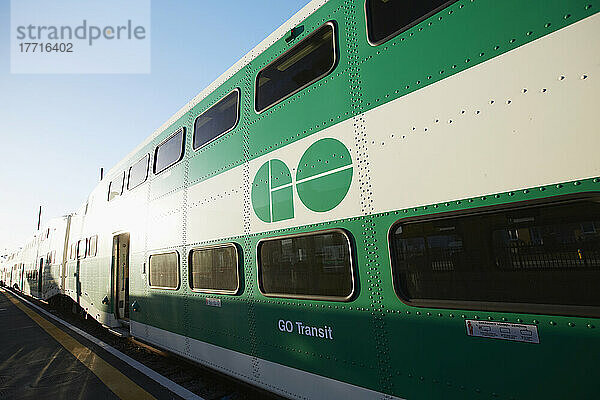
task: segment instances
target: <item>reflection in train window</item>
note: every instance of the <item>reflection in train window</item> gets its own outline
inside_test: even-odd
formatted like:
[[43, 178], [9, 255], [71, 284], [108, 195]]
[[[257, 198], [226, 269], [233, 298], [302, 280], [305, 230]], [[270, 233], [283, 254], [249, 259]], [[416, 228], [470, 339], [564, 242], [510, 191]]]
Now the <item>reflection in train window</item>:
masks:
[[236, 89], [203, 113], [195, 120], [194, 131], [193, 148], [197, 149], [208, 143], [219, 136], [232, 130], [237, 124], [239, 117], [239, 104], [240, 90]]
[[154, 156], [154, 173], [157, 174], [165, 170], [172, 165], [173, 165], [183, 158], [184, 148], [184, 129], [180, 128], [177, 132], [157, 147]]
[[354, 292], [354, 277], [350, 242], [347, 232], [340, 230], [321, 231], [321, 232], [294, 235], [266, 239], [260, 242], [258, 247], [259, 265], [259, 281], [261, 292], [268, 296], [298, 298], [307, 298], [321, 300], [349, 300]]
[[566, 313], [579, 313], [573, 307], [600, 307], [600, 234], [595, 230], [600, 224], [600, 204], [597, 197], [590, 197], [565, 202], [520, 206], [506, 206], [502, 208], [449, 217], [433, 218], [397, 223], [390, 231], [390, 243], [395, 287], [401, 298], [416, 305], [443, 306], [450, 303], [479, 308], [485, 302], [485, 309], [520, 310], [539, 310], [539, 305], [551, 305], [572, 307]]
[[191, 250], [189, 261], [190, 275], [190, 287], [195, 290], [203, 291], [229, 293], [232, 294], [238, 291], [239, 285], [238, 248], [233, 244], [226, 244]]
[[177, 289], [179, 285], [179, 256], [177, 252], [170, 252], [167, 253], [151, 255], [149, 262], [149, 285], [154, 288]]
[[371, 44], [376, 45], [381, 43], [406, 30], [446, 7], [455, 2], [456, 0], [366, 0], [367, 29], [368, 39]]
[[259, 72], [256, 79], [256, 91], [255, 106], [257, 113], [304, 88], [333, 71], [336, 61], [336, 54], [334, 28], [333, 23], [326, 23], [287, 52]]

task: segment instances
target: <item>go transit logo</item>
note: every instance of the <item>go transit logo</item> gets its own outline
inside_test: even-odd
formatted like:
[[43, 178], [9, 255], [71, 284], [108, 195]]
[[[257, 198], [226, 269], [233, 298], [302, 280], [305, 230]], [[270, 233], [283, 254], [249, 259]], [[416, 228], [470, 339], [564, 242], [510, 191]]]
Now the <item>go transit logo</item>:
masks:
[[349, 191], [353, 173], [352, 160], [348, 149], [338, 140], [331, 138], [325, 138], [315, 142], [305, 151], [300, 160], [294, 182], [288, 166], [282, 161], [277, 159], [269, 160], [260, 167], [255, 176], [252, 186], [251, 197], [253, 208], [258, 218], [269, 223], [294, 218], [294, 199], [293, 192], [294, 186], [301, 201], [308, 209], [317, 212], [325, 212], [331, 210], [341, 203]]

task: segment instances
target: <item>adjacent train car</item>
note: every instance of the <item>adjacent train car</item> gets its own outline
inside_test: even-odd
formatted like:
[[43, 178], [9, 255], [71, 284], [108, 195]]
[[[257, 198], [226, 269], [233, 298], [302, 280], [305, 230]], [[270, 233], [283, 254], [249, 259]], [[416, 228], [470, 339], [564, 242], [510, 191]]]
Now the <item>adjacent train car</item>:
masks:
[[38, 266], [39, 270], [35, 277], [34, 283], [37, 287], [33, 294], [34, 297], [44, 300], [48, 300], [57, 295], [63, 293], [64, 284], [63, 280], [65, 275], [63, 272], [66, 259], [67, 242], [70, 225], [71, 215], [67, 215], [62, 217], [52, 219], [42, 226], [37, 253]]
[[61, 294], [63, 285], [60, 278], [63, 277], [64, 254], [71, 215], [51, 219], [40, 227], [36, 234], [29, 238], [22, 249], [10, 255], [0, 267], [0, 277], [4, 277], [7, 286], [12, 287], [32, 297], [42, 300], [47, 300]]
[[24, 266], [21, 261], [22, 257], [22, 248], [10, 254], [5, 261], [2, 266], [4, 277], [4, 282], [5, 286], [13, 288], [19, 289], [23, 287], [23, 283], [22, 279]]
[[423, 398], [590, 398], [599, 390], [597, 356], [600, 346], [600, 165], [595, 154], [600, 142], [595, 114], [600, 100], [600, 2], [593, 0], [491, 1], [314, 0], [234, 65], [110, 171], [71, 218], [62, 287], [65, 294], [105, 326], [123, 328], [140, 339], [289, 398]]

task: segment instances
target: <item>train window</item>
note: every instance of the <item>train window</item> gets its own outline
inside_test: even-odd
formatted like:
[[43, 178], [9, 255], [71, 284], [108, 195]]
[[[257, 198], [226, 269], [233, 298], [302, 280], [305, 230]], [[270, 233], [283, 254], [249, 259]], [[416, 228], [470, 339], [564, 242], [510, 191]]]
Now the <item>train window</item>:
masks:
[[72, 243], [70, 246], [69, 258], [70, 260], [74, 260], [76, 257], [76, 243]]
[[83, 239], [79, 241], [77, 245], [77, 259], [81, 259], [86, 258], [87, 244], [87, 239]]
[[376, 45], [380, 44], [415, 25], [458, 0], [366, 0], [366, 9], [367, 31], [368, 39], [371, 44]]
[[329, 21], [259, 72], [256, 79], [256, 86], [255, 109], [260, 112], [308, 86], [319, 79], [329, 74], [334, 68], [337, 60], [335, 43], [334, 24]]
[[600, 315], [600, 293], [597, 289], [600, 285], [600, 233], [591, 227], [600, 226], [600, 194], [583, 198], [517, 206], [507, 206], [503, 208], [453, 216], [396, 223], [391, 229], [389, 238], [395, 288], [400, 298], [415, 305], [442, 307], [524, 312], [539, 312], [576, 315]]
[[235, 244], [226, 244], [196, 249], [193, 249], [190, 253], [189, 261], [190, 269], [190, 287], [195, 290], [202, 291], [235, 294], [239, 288], [239, 281], [238, 250]]
[[97, 246], [98, 236], [96, 235], [88, 239], [88, 243], [87, 256], [90, 257], [95, 257], [97, 253]]
[[177, 289], [179, 285], [179, 256], [177, 252], [170, 252], [167, 253], [151, 255], [149, 262], [149, 285], [154, 288]]
[[147, 154], [133, 165], [129, 169], [127, 188], [129, 190], [131, 190], [145, 182], [147, 179], [148, 175], [149, 155]]
[[194, 131], [193, 148], [197, 149], [208, 143], [219, 136], [224, 134], [234, 129], [238, 122], [239, 118], [239, 101], [240, 93], [239, 89], [236, 89], [218, 102], [203, 113], [195, 120]]
[[341, 230], [329, 230], [319, 232], [286, 236], [277, 238], [267, 239], [260, 241], [258, 247], [259, 266], [258, 271], [260, 290], [265, 296], [345, 301], [350, 299], [354, 292], [354, 277], [352, 261], [350, 240], [348, 234]]
[[110, 201], [117, 197], [121, 195], [123, 191], [124, 181], [124, 172], [121, 174], [109, 183], [108, 196], [108, 201]]
[[154, 173], [158, 174], [177, 162], [182, 159], [184, 151], [184, 128], [180, 128], [179, 130], [156, 148], [154, 156]]

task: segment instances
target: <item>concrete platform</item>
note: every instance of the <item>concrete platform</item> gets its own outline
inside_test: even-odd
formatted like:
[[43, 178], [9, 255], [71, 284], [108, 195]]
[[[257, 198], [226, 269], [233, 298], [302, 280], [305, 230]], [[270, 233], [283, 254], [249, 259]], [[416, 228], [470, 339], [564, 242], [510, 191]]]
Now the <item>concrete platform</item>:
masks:
[[69, 399], [177, 399], [181, 398], [158, 383], [59, 322], [52, 320], [26, 304], [8, 291], [0, 289], [0, 399]]

